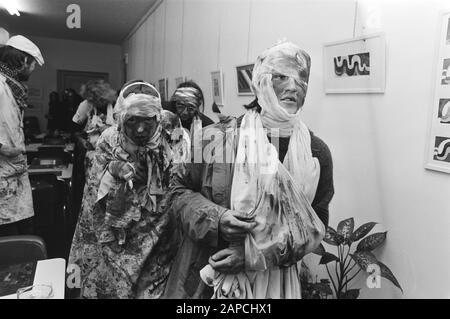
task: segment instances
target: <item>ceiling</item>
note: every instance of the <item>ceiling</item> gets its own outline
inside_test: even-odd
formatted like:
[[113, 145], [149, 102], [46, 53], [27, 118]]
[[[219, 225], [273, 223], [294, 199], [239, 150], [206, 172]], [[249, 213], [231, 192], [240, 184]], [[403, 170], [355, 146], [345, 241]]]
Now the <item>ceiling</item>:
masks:
[[[37, 0], [6, 0], [15, 3], [21, 14], [20, 16], [12, 16], [0, 5], [0, 26], [9, 31], [11, 36], [17, 34], [84, 41], [121, 44], [124, 39], [133, 28], [158, 0]], [[67, 19], [71, 13], [66, 12], [67, 7], [73, 3], [79, 4], [81, 11], [81, 29], [69, 29], [66, 24]]]

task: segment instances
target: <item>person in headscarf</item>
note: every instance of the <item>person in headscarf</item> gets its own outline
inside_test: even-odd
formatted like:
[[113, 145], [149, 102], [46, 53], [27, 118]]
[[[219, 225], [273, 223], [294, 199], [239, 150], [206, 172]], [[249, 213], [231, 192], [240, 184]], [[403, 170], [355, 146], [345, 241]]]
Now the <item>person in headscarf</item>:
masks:
[[[172, 160], [173, 158], [174, 163], [179, 163], [187, 161], [190, 157], [190, 151], [191, 145], [189, 131], [183, 128], [181, 120], [177, 114], [168, 110], [163, 109], [161, 112], [162, 137], [167, 141], [171, 148], [173, 155]], [[113, 111], [113, 115], [116, 121], [118, 120], [118, 116], [123, 106], [124, 99], [133, 94], [146, 94], [152, 96], [159, 97], [159, 94], [153, 86], [142, 80], [137, 79], [135, 80], [131, 80], [124, 84], [120, 92]]]
[[[175, 215], [182, 228], [183, 240], [172, 268], [164, 298], [202, 298], [221, 297], [296, 298], [300, 296], [300, 283], [296, 281], [294, 267], [304, 256], [318, 245], [328, 224], [328, 207], [334, 193], [331, 154], [326, 144], [309, 130], [301, 119], [301, 110], [305, 100], [309, 79], [311, 60], [308, 54], [292, 43], [284, 42], [267, 49], [258, 57], [253, 70], [253, 88], [256, 98], [249, 106], [245, 115], [237, 119], [231, 117], [216, 124], [203, 129], [203, 136], [214, 136], [214, 140], [203, 142], [203, 162], [186, 163], [184, 170], [174, 173], [167, 197], [168, 211]], [[292, 229], [295, 234], [310, 234], [310, 242], [297, 242], [294, 236], [285, 234], [280, 238], [265, 238], [257, 237], [266, 232], [277, 231], [276, 218], [265, 228], [260, 215], [254, 216], [252, 211], [243, 211], [237, 208], [256, 205], [258, 198], [265, 198], [260, 185], [249, 191], [246, 181], [242, 179], [242, 173], [252, 168], [236, 164], [236, 155], [242, 152], [240, 133], [248, 136], [249, 123], [265, 129], [257, 143], [265, 145], [267, 149], [276, 149], [275, 156], [276, 166], [283, 175], [296, 191], [303, 209], [302, 216], [307, 216], [311, 229]], [[214, 278], [214, 282], [202, 281], [199, 271], [208, 265], [223, 276], [248, 272], [261, 271], [264, 276], [258, 276], [246, 280], [229, 281], [227, 287], [215, 285], [220, 278]], [[255, 264], [247, 249], [249, 234], [254, 238], [254, 243], [281, 240], [280, 245], [263, 247], [252, 256], [262, 263]], [[281, 281], [286, 273], [294, 280], [291, 287], [283, 286]], [[281, 188], [271, 190], [281, 197], [286, 192]], [[246, 174], [251, 183], [261, 175], [253, 176]], [[263, 271], [276, 268], [274, 275], [267, 277], [270, 272]], [[272, 216], [278, 212], [274, 209], [265, 213]], [[248, 152], [244, 150], [248, 156], [260, 156]], [[269, 161], [263, 155], [258, 160]], [[277, 289], [270, 289], [275, 281]], [[214, 142], [220, 147], [209, 147]], [[222, 141], [216, 142], [217, 137], [222, 137]], [[255, 140], [249, 139], [250, 147]], [[271, 210], [271, 203], [265, 207]], [[296, 223], [292, 223], [289, 227], [295, 227]], [[283, 201], [290, 205], [289, 199]], [[231, 153], [226, 149], [231, 146]]]
[[[81, 92], [84, 99], [79, 105], [76, 112], [72, 119], [73, 126], [78, 126], [78, 130], [82, 127], [82, 131], [75, 132], [74, 137], [76, 141], [74, 152], [74, 173], [72, 177], [73, 187], [73, 205], [75, 212], [74, 219], [85, 211], [90, 211], [92, 203], [95, 201], [92, 188], [88, 181], [93, 164], [93, 159], [98, 138], [106, 129], [114, 125], [113, 114], [113, 105], [116, 99], [115, 91], [111, 88], [110, 84], [102, 80], [92, 80], [81, 86]], [[76, 98], [75, 92], [71, 89], [66, 89], [64, 93], [64, 103], [67, 112], [69, 106]], [[75, 220], [71, 224], [73, 228], [76, 222]]]
[[6, 45], [0, 48], [0, 236], [28, 234], [33, 234], [32, 218], [34, 214], [31, 188], [27, 168], [27, 159], [25, 153], [25, 138], [23, 128], [23, 118], [24, 110], [27, 106], [27, 89], [23, 82], [27, 81], [34, 70], [37, 62], [41, 66], [45, 63], [38, 47], [25, 37], [18, 35], [7, 40]]
[[105, 129], [114, 124], [113, 115], [113, 105], [115, 102], [117, 97], [115, 92], [109, 84], [103, 80], [92, 80], [81, 86], [81, 95], [84, 99], [79, 105], [75, 114], [72, 119], [73, 122], [84, 127], [85, 136], [81, 136], [81, 142], [88, 151], [95, 149], [95, 144], [99, 136]]
[[170, 103], [171, 111], [175, 112], [180, 118], [183, 127], [192, 133], [194, 127], [205, 127], [214, 123], [215, 122], [201, 112], [204, 105], [204, 99], [202, 89], [193, 81], [187, 81], [180, 84], [171, 97]]
[[163, 196], [169, 183], [171, 158], [170, 147], [162, 136], [161, 117], [161, 102], [159, 97], [139, 93], [131, 94], [123, 100], [117, 116], [117, 125], [104, 131], [97, 143], [94, 159], [94, 167], [89, 178], [96, 200], [91, 211], [84, 212], [76, 229], [68, 264], [77, 264], [81, 269], [81, 296], [87, 298], [159, 298], [162, 294], [167, 280], [172, 259], [176, 249], [175, 225], [164, 211]]

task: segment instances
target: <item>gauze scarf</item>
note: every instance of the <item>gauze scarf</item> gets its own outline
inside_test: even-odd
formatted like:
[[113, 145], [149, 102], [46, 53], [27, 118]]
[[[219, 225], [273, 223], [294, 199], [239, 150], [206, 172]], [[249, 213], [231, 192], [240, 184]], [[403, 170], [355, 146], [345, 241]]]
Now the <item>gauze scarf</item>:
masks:
[[[146, 82], [133, 82], [123, 87], [120, 92], [113, 109], [113, 115], [116, 120], [119, 114], [122, 110], [124, 106], [124, 102], [125, 98], [134, 94], [143, 94], [153, 96], [161, 101], [160, 95], [156, 88], [150, 84]], [[132, 91], [126, 96], [123, 95], [128, 91]]]
[[[311, 136], [307, 127], [301, 119], [301, 108], [294, 114], [289, 113], [280, 105], [273, 88], [272, 77], [273, 72], [295, 78], [300, 84], [301, 89], [306, 93], [307, 89], [307, 82], [309, 77], [310, 59], [306, 52], [305, 52], [292, 43], [286, 42], [268, 49], [259, 56], [254, 66], [252, 84], [260, 106], [261, 106], [261, 120], [264, 127], [271, 136], [276, 137], [278, 131], [278, 137], [290, 137], [288, 150], [283, 163], [295, 180], [300, 188], [311, 202], [314, 198], [317, 187], [320, 174], [320, 166], [317, 158], [312, 158], [311, 143]], [[299, 72], [302, 77], [299, 77]]]

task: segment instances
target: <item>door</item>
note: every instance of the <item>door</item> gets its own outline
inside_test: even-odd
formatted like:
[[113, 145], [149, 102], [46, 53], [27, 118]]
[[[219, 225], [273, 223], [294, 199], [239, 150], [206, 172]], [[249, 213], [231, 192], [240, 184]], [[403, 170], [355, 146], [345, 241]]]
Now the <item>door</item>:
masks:
[[91, 80], [95, 80], [102, 79], [109, 82], [109, 73], [90, 72], [80, 71], [58, 70], [57, 73], [58, 92], [62, 95], [65, 89], [74, 89], [78, 94], [82, 85]]

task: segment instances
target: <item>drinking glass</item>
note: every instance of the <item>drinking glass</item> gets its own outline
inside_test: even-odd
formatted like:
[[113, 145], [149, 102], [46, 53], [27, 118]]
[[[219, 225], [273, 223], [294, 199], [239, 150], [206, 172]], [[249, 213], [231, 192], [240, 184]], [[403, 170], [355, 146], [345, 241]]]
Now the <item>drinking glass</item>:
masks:
[[17, 299], [49, 299], [53, 297], [53, 288], [51, 284], [36, 284], [38, 285], [34, 285], [27, 287], [21, 288], [17, 290]]

